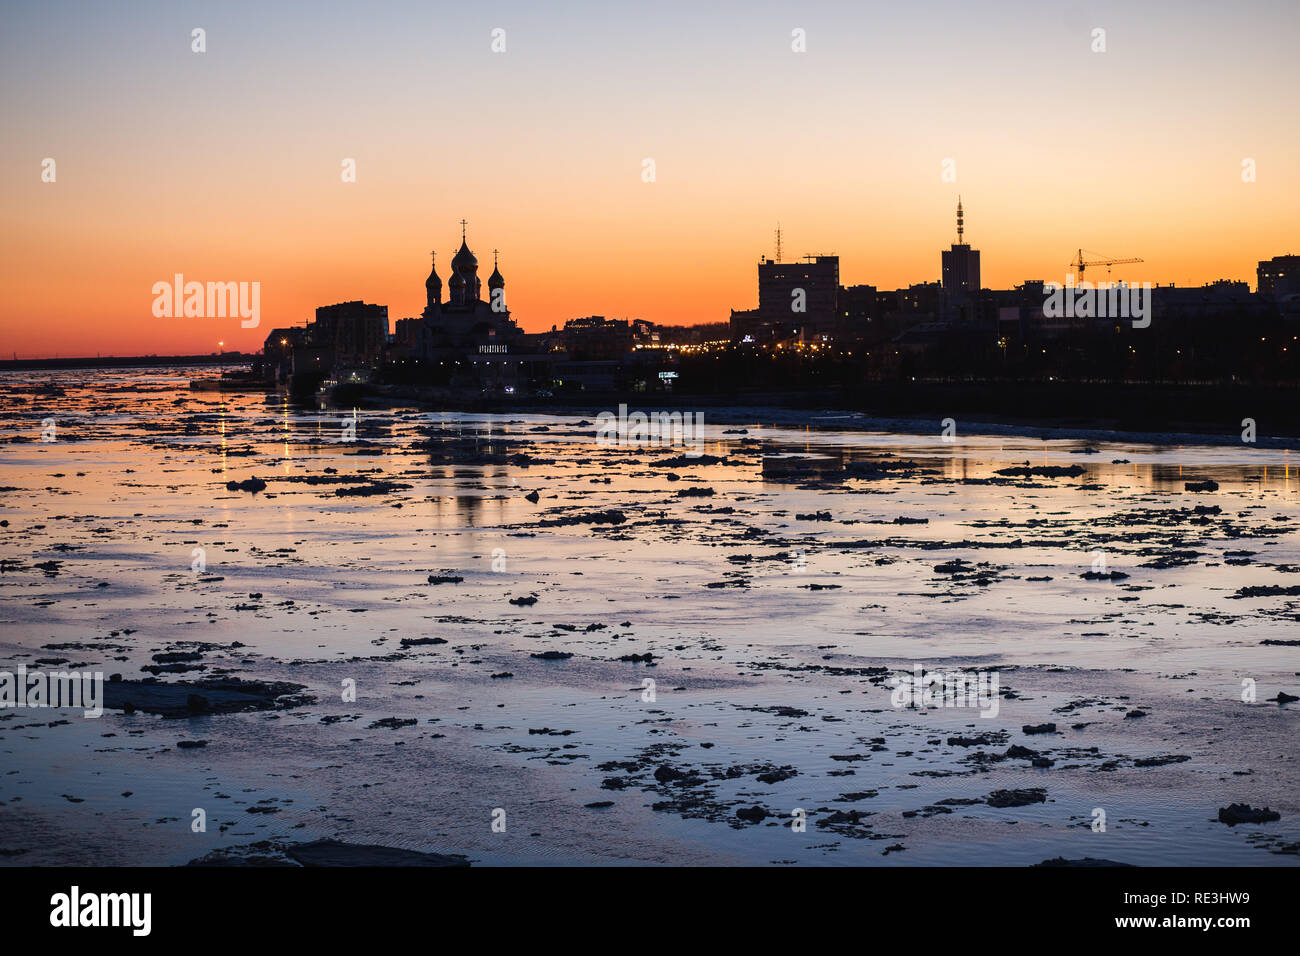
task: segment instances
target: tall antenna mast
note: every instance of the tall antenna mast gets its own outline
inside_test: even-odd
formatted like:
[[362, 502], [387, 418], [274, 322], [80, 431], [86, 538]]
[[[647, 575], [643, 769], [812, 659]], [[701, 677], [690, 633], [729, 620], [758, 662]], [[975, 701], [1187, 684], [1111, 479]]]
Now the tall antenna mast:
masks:
[[961, 200], [959, 195], [957, 210], [957, 245], [963, 244], [964, 224], [963, 210]]
[[775, 234], [775, 250], [776, 262], [779, 263], [782, 261], [782, 234], [779, 222]]

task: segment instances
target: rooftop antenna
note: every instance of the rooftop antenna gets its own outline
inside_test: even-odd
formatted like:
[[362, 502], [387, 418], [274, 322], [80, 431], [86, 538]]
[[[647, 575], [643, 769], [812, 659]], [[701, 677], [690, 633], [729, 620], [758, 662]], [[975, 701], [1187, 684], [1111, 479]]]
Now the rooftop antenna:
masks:
[[782, 261], [782, 234], [779, 222], [775, 234], [775, 250], [776, 262], [779, 263]]
[[963, 244], [964, 222], [963, 210], [960, 195], [957, 208], [957, 245]]

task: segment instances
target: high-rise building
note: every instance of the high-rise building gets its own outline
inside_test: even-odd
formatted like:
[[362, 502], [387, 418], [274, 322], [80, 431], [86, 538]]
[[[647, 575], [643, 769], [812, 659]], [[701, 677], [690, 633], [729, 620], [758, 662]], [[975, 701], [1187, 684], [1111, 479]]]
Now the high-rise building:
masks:
[[834, 335], [838, 319], [839, 281], [839, 258], [835, 255], [814, 255], [789, 264], [764, 257], [758, 264], [759, 306], [755, 310], [733, 311], [731, 322], [733, 336], [756, 340], [797, 338], [803, 340]]
[[957, 240], [949, 250], [941, 252], [942, 278], [943, 289], [951, 301], [956, 302], [979, 291], [981, 287], [980, 264], [980, 253], [964, 241], [964, 216], [960, 196], [957, 207]]
[[1286, 255], [1259, 262], [1257, 269], [1257, 292], [1262, 295], [1278, 297], [1300, 293], [1300, 255]]
[[836, 338], [853, 339], [863, 336], [880, 315], [878, 291], [876, 287], [868, 285], [841, 286], [838, 304], [840, 312], [839, 333]]
[[310, 335], [313, 345], [333, 351], [333, 365], [345, 367], [367, 366], [378, 362], [387, 343], [388, 329], [387, 306], [370, 304], [355, 300], [317, 308], [315, 320]]

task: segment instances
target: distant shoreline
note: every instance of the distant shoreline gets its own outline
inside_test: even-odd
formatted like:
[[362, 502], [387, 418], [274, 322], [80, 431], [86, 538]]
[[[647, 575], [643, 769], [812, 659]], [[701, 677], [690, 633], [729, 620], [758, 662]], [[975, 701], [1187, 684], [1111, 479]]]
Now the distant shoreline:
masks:
[[108, 356], [16, 359], [0, 360], [0, 371], [13, 370], [58, 370], [82, 368], [129, 368], [174, 367], [248, 364], [258, 359], [259, 355], [227, 352], [219, 355], [210, 353], [201, 355], [181, 356]]
[[[624, 404], [631, 410], [703, 410], [709, 423], [741, 426], [757, 422], [795, 426], [923, 435], [940, 433], [944, 419], [953, 418], [957, 435], [1008, 435], [1092, 442], [1131, 441], [1156, 444], [1242, 445], [1243, 420], [1255, 421], [1256, 447], [1300, 450], [1300, 386], [1241, 384], [1127, 384], [1058, 382], [895, 382], [866, 384], [850, 389], [695, 394], [664, 392], [589, 392], [559, 395], [550, 399], [452, 395], [441, 389], [394, 385], [365, 389], [362, 404], [408, 403], [427, 409], [502, 414], [574, 415], [591, 418]], [[228, 352], [222, 355], [0, 360], [0, 371], [64, 371], [76, 369], [173, 368], [245, 365], [257, 357]]]
[[[777, 406], [729, 405], [704, 415], [705, 424], [736, 426], [760, 424], [772, 427], [807, 428], [814, 430], [855, 431], [918, 436], [939, 436], [941, 427], [939, 420], [914, 417], [875, 417], [844, 409], [825, 409], [823, 414]], [[1239, 433], [1231, 435], [1206, 431], [1136, 431], [1120, 429], [1068, 426], [1058, 422], [1020, 423], [989, 421], [973, 419], [957, 420], [956, 441], [964, 436], [1034, 438], [1061, 441], [1077, 441], [1090, 444], [1107, 443], [1129, 443], [1159, 445], [1201, 445], [1230, 446], [1242, 444]], [[597, 413], [585, 406], [518, 408], [508, 410], [518, 413], [578, 415], [594, 419]], [[1300, 450], [1300, 437], [1259, 435], [1252, 447]], [[629, 410], [646, 409], [645, 405], [629, 405]]]
[[559, 396], [551, 400], [482, 398], [457, 400], [423, 398], [413, 390], [389, 388], [374, 401], [410, 401], [426, 407], [483, 413], [576, 415], [591, 418], [626, 403], [629, 410], [703, 410], [706, 422], [740, 426], [758, 421], [802, 427], [939, 435], [944, 418], [954, 419], [956, 434], [1025, 436], [1084, 441], [1138, 441], [1155, 444], [1242, 444], [1243, 419], [1255, 419], [1256, 447], [1300, 449], [1300, 389], [1265, 386], [1177, 386], [1047, 383], [899, 383], [874, 385], [846, 391], [716, 395], [657, 393], [612, 393]]

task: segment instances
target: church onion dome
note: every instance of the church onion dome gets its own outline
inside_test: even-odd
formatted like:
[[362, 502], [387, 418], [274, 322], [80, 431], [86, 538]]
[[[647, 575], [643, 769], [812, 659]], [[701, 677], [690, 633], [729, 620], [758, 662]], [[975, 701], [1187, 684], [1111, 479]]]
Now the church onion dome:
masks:
[[504, 279], [500, 273], [498, 268], [494, 268], [494, 270], [488, 281], [488, 288], [492, 290], [503, 288], [505, 284]]
[[452, 261], [452, 269], [456, 272], [473, 272], [477, 270], [478, 263], [476, 258], [469, 249], [465, 240], [463, 240], [460, 249], [456, 254]]
[[450, 287], [463, 289], [466, 285], [466, 280], [462, 274], [458, 271], [452, 273], [449, 282]]
[[426, 289], [441, 288], [442, 284], [441, 280], [436, 271], [436, 264], [432, 269], [426, 281]]

